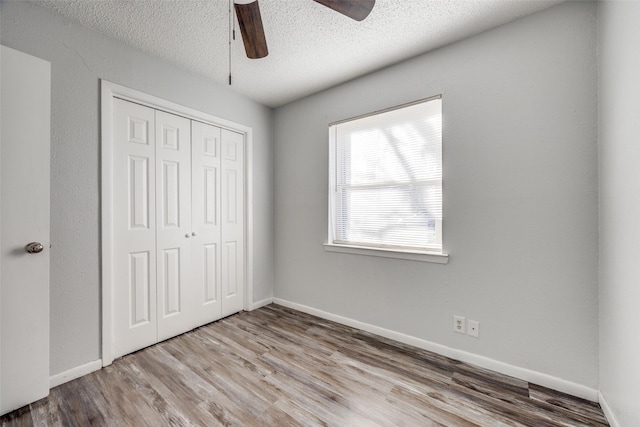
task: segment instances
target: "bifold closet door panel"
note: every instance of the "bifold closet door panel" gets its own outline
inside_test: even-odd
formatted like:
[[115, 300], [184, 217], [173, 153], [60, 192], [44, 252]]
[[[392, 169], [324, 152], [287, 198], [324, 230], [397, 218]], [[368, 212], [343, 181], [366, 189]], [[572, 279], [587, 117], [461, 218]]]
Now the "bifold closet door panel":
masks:
[[221, 220], [222, 284], [222, 318], [243, 310], [244, 306], [244, 282], [245, 252], [244, 241], [245, 223], [244, 210], [245, 197], [244, 190], [244, 135], [225, 129], [221, 129], [221, 208], [222, 216]]
[[191, 146], [191, 137], [190, 120], [182, 117], [156, 110], [155, 114], [156, 140], [156, 218], [157, 280], [158, 342], [193, 329], [195, 322], [193, 311], [195, 293], [191, 278]]
[[220, 221], [220, 140], [221, 132], [220, 128], [192, 120], [192, 229], [195, 235], [191, 238], [192, 272], [192, 277], [196, 291], [196, 303], [194, 310], [198, 326], [217, 320], [221, 318], [221, 261], [220, 240], [221, 236]]
[[156, 178], [154, 109], [114, 98], [113, 137], [114, 148], [113, 155], [113, 279], [113, 323], [115, 339], [113, 345], [114, 357], [118, 357], [148, 346], [157, 342], [156, 292], [156, 238], [155, 207], [156, 203], [155, 186]]

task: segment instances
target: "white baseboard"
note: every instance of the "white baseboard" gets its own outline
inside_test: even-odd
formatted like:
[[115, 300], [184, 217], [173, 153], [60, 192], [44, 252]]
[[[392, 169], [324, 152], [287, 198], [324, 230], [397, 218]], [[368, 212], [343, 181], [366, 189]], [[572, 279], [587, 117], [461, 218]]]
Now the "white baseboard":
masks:
[[76, 367], [61, 373], [54, 375], [50, 377], [50, 389], [60, 385], [88, 374], [92, 372], [96, 371], [102, 368], [102, 359], [96, 360]]
[[415, 337], [359, 321], [279, 298], [273, 298], [274, 303], [316, 316], [375, 334], [439, 354], [444, 356], [517, 378], [555, 390], [595, 402], [598, 402], [598, 391], [592, 388], [546, 374], [505, 363], [500, 361], [435, 343]]
[[273, 297], [270, 297], [257, 302], [254, 302], [251, 307], [250, 309], [251, 311], [273, 303]]
[[605, 397], [603, 396], [601, 392], [598, 392], [598, 400], [601, 407], [605, 416], [611, 427], [620, 427], [621, 425], [617, 420], [613, 412], [606, 401]]

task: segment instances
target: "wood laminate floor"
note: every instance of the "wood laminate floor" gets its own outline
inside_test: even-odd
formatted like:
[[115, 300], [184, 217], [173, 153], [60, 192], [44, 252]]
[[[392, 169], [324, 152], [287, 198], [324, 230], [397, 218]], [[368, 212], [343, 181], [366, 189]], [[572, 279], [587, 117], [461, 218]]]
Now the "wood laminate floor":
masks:
[[271, 305], [254, 311], [240, 313], [119, 359], [108, 367], [52, 389], [49, 397], [1, 418], [2, 426], [220, 426], [317, 426], [608, 426], [599, 405], [437, 355], [432, 353], [276, 305]]

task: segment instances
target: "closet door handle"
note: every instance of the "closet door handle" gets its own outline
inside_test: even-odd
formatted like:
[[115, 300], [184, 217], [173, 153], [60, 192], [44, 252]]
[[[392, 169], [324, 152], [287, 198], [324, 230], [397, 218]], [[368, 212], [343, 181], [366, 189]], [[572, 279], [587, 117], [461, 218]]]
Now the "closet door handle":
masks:
[[189, 238], [191, 236], [188, 234], [189, 233], [185, 234], [185, 238]]
[[196, 236], [196, 232], [192, 232], [191, 234], [192, 236]]

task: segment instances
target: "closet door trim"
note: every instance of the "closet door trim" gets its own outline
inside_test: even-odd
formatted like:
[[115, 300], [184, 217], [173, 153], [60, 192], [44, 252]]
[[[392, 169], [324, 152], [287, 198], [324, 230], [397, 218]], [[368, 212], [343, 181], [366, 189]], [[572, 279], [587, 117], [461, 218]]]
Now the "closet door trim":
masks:
[[113, 317], [113, 292], [114, 288], [113, 253], [113, 240], [114, 236], [113, 221], [113, 164], [114, 147], [112, 131], [113, 127], [114, 99], [118, 98], [208, 124], [243, 134], [245, 143], [245, 170], [244, 174], [245, 190], [245, 270], [243, 310], [248, 311], [252, 309], [253, 301], [253, 227], [252, 132], [252, 128], [238, 123], [227, 120], [123, 86], [101, 79], [101, 206], [102, 298], [101, 302], [102, 332], [102, 366], [109, 366], [113, 361], [114, 332], [112, 327]]

